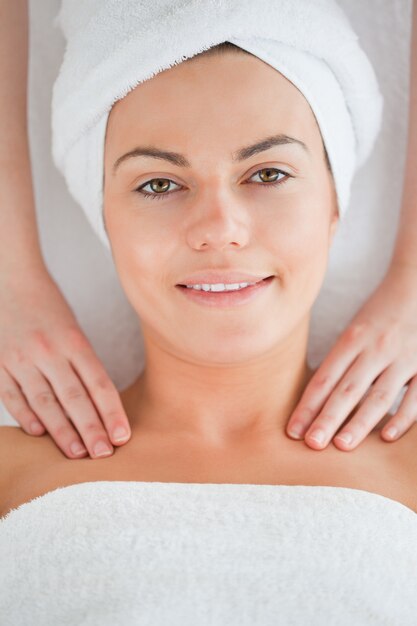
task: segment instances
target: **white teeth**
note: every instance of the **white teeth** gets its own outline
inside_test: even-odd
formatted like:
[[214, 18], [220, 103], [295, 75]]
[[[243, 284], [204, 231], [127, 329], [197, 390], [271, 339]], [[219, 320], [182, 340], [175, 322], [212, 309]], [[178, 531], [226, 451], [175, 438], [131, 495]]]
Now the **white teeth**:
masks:
[[227, 284], [204, 284], [190, 285], [186, 285], [187, 288], [192, 289], [199, 290], [216, 292], [238, 290], [247, 287], [247, 286], [257, 284], [255, 283], [251, 283], [241, 282], [243, 283]]

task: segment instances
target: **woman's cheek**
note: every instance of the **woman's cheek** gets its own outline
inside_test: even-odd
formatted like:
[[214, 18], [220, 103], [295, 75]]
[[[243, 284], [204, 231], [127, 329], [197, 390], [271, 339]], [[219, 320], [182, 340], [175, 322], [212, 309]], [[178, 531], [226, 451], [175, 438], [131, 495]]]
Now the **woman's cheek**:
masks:
[[279, 235], [274, 242], [278, 264], [282, 266], [284, 283], [293, 295], [299, 306], [304, 302], [307, 308], [313, 303], [319, 291], [325, 275], [328, 262], [329, 244], [328, 219], [323, 211], [316, 211], [312, 209], [287, 227], [282, 227]]

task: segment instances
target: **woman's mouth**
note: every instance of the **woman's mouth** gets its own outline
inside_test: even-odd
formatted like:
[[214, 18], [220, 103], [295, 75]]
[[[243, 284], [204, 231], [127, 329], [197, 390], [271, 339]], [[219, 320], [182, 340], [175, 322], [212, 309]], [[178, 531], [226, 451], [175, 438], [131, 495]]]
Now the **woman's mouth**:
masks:
[[270, 276], [254, 284], [237, 288], [235, 284], [233, 290], [217, 290], [222, 288], [215, 285], [213, 292], [208, 285], [202, 285], [200, 289], [197, 289], [183, 285], [177, 285], [176, 288], [181, 290], [185, 297], [199, 304], [212, 307], [228, 308], [245, 304], [257, 298], [268, 289], [275, 276]]

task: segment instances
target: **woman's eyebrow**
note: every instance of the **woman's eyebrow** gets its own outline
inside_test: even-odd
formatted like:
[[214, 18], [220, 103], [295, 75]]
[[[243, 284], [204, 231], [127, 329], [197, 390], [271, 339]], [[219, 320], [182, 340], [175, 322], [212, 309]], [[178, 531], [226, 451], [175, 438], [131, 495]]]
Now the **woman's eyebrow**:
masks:
[[[292, 144], [299, 145], [305, 151], [310, 154], [308, 147], [305, 143], [295, 138], [282, 134], [278, 134], [266, 138], [259, 141], [254, 144], [241, 148], [232, 154], [232, 162], [240, 162], [247, 159], [256, 154], [262, 152], [279, 145]], [[159, 149], [153, 146], [137, 146], [132, 150], [121, 156], [117, 159], [113, 166], [113, 175], [121, 163], [131, 158], [144, 157], [148, 157], [165, 160], [179, 167], [191, 167], [190, 163], [185, 156], [179, 153]]]

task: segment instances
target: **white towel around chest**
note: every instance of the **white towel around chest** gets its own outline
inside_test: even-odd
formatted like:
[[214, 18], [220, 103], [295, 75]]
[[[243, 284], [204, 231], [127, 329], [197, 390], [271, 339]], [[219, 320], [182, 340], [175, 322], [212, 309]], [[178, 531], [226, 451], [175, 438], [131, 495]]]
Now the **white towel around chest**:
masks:
[[59, 626], [64, 625], [137, 626], [184, 626], [361, 625], [413, 626], [417, 625], [417, 516], [410, 508], [383, 496], [356, 489], [319, 486], [255, 485], [105, 481], [83, 483], [57, 489], [18, 507], [0, 521], [0, 623], [5, 626]]

